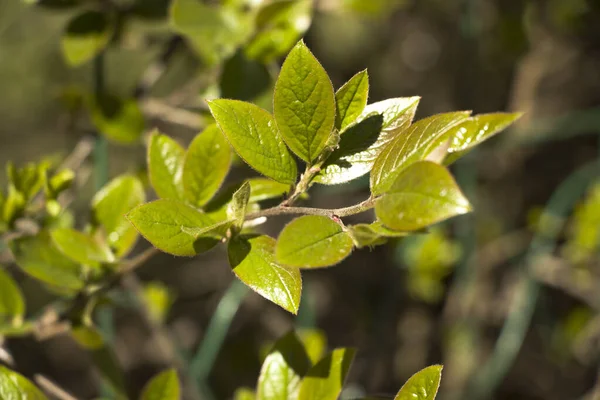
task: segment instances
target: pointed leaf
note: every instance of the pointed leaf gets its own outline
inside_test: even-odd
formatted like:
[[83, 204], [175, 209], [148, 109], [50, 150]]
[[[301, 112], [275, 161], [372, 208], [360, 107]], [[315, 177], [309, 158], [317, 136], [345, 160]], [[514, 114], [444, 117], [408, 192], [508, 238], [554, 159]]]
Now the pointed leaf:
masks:
[[268, 112], [253, 104], [234, 100], [219, 99], [208, 102], [210, 109], [219, 127], [239, 156], [249, 165], [260, 173], [279, 182], [292, 185], [296, 180], [297, 170], [296, 162], [291, 156], [280, 135], [273, 117]]
[[180, 385], [176, 370], [174, 369], [169, 369], [154, 376], [146, 385], [141, 395], [140, 400], [180, 400]]
[[61, 42], [63, 55], [68, 64], [72, 66], [78, 66], [91, 60], [104, 50], [108, 44], [114, 28], [107, 14], [97, 11], [85, 11], [72, 19], [68, 24]]
[[355, 122], [342, 132], [339, 148], [329, 156], [321, 171], [313, 181], [324, 184], [338, 184], [350, 181], [370, 172], [377, 158], [386, 145], [410, 125], [415, 114], [420, 98], [415, 96], [408, 98], [394, 98], [368, 105]]
[[0, 365], [0, 398], [8, 400], [48, 400], [47, 398], [36, 386], [23, 376], [5, 367]]
[[154, 132], [150, 138], [148, 146], [148, 165], [150, 181], [154, 189], [158, 196], [164, 199], [183, 200], [184, 198], [182, 181], [185, 151], [176, 141], [165, 135]]
[[237, 237], [231, 240], [228, 247], [229, 262], [234, 272], [239, 279], [259, 294], [293, 314], [297, 314], [300, 302], [302, 283], [300, 269], [285, 267], [276, 263], [274, 253], [275, 239], [263, 235], [251, 237]]
[[447, 158], [444, 164], [448, 165], [464, 155], [472, 148], [505, 129], [521, 117], [523, 113], [493, 113], [489, 114], [482, 114], [474, 116], [453, 128], [449, 134], [451, 141]]
[[335, 95], [337, 113], [336, 114], [336, 121], [335, 125], [338, 130], [342, 131], [359, 117], [367, 104], [369, 88], [369, 79], [367, 70], [363, 70], [355, 75], [338, 90]]
[[469, 212], [471, 208], [469, 202], [462, 193], [451, 175], [443, 166], [427, 161], [423, 161], [414, 164], [402, 171], [390, 188], [376, 203], [375, 210], [377, 217], [389, 228], [400, 231], [414, 231], [455, 216]]
[[9, 246], [17, 264], [24, 272], [39, 280], [57, 287], [76, 291], [83, 288], [84, 282], [80, 266], [72, 261], [61, 253], [52, 243], [49, 235], [45, 233], [41, 233], [36, 236], [19, 238], [12, 241]]
[[228, 218], [234, 220], [234, 225], [235, 224], [239, 230], [243, 225], [250, 196], [250, 185], [248, 182], [244, 182], [240, 188], [233, 194], [232, 199], [228, 206], [227, 212]]
[[279, 129], [283, 138], [292, 151], [309, 164], [318, 157], [325, 147], [334, 125], [336, 111], [333, 86], [326, 72], [318, 61], [301, 40], [291, 51], [284, 62], [279, 76], [275, 86], [274, 97], [274, 115]]
[[125, 216], [130, 210], [144, 202], [146, 197], [142, 182], [137, 177], [130, 175], [121, 175], [111, 181], [95, 194], [92, 200], [93, 221], [102, 228], [107, 238], [109, 246], [114, 249], [117, 257], [121, 257], [127, 254], [135, 244], [138, 236], [136, 229], [127, 220]]
[[299, 389], [302, 377], [305, 375], [311, 366], [311, 362], [301, 342], [293, 331], [284, 336], [275, 343], [274, 347], [265, 359], [262, 366], [258, 382], [256, 400], [292, 400], [297, 399]]
[[19, 325], [22, 321], [25, 311], [25, 304], [22, 293], [19, 287], [12, 278], [4, 269], [0, 267], [0, 324], [9, 323], [15, 325]]
[[98, 131], [111, 140], [120, 144], [130, 144], [138, 142], [142, 135], [145, 123], [143, 115], [135, 99], [125, 99], [119, 98], [113, 95], [104, 93], [96, 99], [90, 100], [91, 115], [92, 120]]
[[335, 350], [310, 369], [302, 381], [299, 393], [298, 400], [311, 400], [315, 399], [324, 400], [336, 400], [341, 392], [351, 364], [355, 354], [355, 350], [348, 348], [340, 348]]
[[303, 329], [298, 332], [299, 337], [302, 342], [308, 356], [312, 364], [316, 364], [323, 356], [327, 348], [327, 338], [324, 332], [320, 330], [314, 329]]
[[251, 188], [250, 198], [249, 201], [252, 203], [272, 199], [279, 198], [289, 192], [291, 188], [289, 184], [285, 184], [268, 179], [260, 178], [255, 178], [248, 180]]
[[202, 228], [215, 225], [214, 221], [203, 212], [183, 203], [171, 200], [161, 199], [149, 203], [143, 204], [135, 208], [126, 215], [129, 220], [142, 235], [155, 247], [170, 254], [181, 256], [192, 256], [212, 248], [220, 241], [216, 238], [203, 236], [197, 237], [189, 233], [189, 229]]
[[193, 204], [197, 206], [202, 206], [208, 202], [215, 194], [222, 184], [231, 166], [231, 152], [229, 144], [224, 137], [216, 125], [211, 125], [205, 129], [202, 133], [198, 134], [190, 144], [186, 154], [183, 170], [183, 183], [187, 199]]
[[435, 365], [426, 368], [413, 375], [403, 386], [393, 400], [434, 400], [440, 385], [443, 366], [441, 365]]
[[80, 232], [70, 228], [59, 228], [51, 231], [51, 237], [56, 247], [66, 256], [77, 263], [89, 266], [93, 268], [101, 268], [102, 264], [115, 262], [115, 258], [107, 245], [91, 235]]
[[470, 112], [455, 112], [437, 115], [421, 120], [414, 124], [387, 144], [375, 161], [371, 175], [371, 190], [374, 195], [378, 195], [387, 191], [398, 174], [404, 168], [417, 161], [423, 160], [427, 155], [448, 138], [446, 134], [455, 126], [468, 118]]
[[284, 227], [278, 238], [275, 252], [277, 261], [285, 265], [302, 268], [315, 268], [331, 266], [340, 262], [351, 253], [353, 245], [352, 240], [339, 224], [327, 217], [312, 215], [307, 215], [294, 220]]

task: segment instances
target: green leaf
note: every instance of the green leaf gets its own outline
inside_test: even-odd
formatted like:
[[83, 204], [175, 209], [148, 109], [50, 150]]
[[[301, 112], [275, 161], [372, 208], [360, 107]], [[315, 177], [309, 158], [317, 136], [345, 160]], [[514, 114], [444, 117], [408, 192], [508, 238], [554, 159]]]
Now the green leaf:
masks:
[[17, 169], [12, 162], [8, 162], [6, 166], [8, 179], [17, 191], [22, 194], [25, 201], [30, 200], [43, 186], [45, 171], [46, 167], [43, 165], [38, 165], [33, 163], [29, 163], [23, 167]]
[[440, 385], [443, 366], [441, 365], [435, 365], [426, 368], [413, 375], [403, 386], [393, 400], [434, 400]]
[[174, 369], [169, 369], [154, 376], [146, 385], [141, 395], [140, 400], [180, 400], [180, 385], [176, 370]]
[[309, 163], [313, 162], [324, 150], [333, 128], [336, 115], [334, 91], [328, 75], [318, 61], [301, 40], [291, 51], [284, 62], [275, 87], [273, 103], [275, 120], [283, 138], [292, 151], [305, 161]]
[[324, 184], [338, 184], [348, 182], [370, 172], [377, 158], [387, 143], [399, 135], [410, 125], [415, 114], [420, 98], [415, 96], [409, 98], [394, 98], [368, 105], [354, 123], [342, 132], [339, 148], [329, 156], [321, 171], [313, 181]]
[[190, 229], [209, 227], [215, 225], [214, 221], [203, 212], [181, 202], [171, 200], [161, 199], [149, 203], [143, 204], [135, 208], [127, 214], [127, 218], [144, 237], [155, 247], [170, 254], [181, 256], [192, 256], [212, 248], [220, 241], [216, 238], [203, 236], [197, 237], [189, 233]]
[[69, 228], [58, 228], [50, 232], [52, 240], [58, 249], [66, 256], [77, 263], [85, 265], [98, 269], [104, 264], [115, 262], [116, 259], [106, 243], [88, 234]]
[[445, 161], [446, 166], [450, 164], [465, 154], [474, 147], [500, 132], [504, 130], [522, 116], [522, 113], [491, 113], [489, 114], [482, 114], [471, 117], [451, 130], [448, 136], [452, 138], [448, 151], [448, 155]]
[[278, 340], [264, 361], [261, 370], [258, 382], [256, 400], [290, 400], [297, 399], [299, 389], [302, 377], [306, 374], [311, 366], [311, 362], [301, 342], [293, 331]]
[[236, 390], [233, 397], [233, 400], [255, 400], [256, 396], [254, 392], [251, 388], [243, 387], [236, 389]]
[[[221, 97], [246, 101], [253, 101], [262, 94], [267, 92], [271, 86], [271, 76], [265, 64], [247, 58], [243, 51], [239, 50], [235, 55], [226, 61], [223, 67], [219, 83]], [[269, 101], [271, 97], [269, 93]]]
[[299, 269], [282, 266], [276, 263], [274, 254], [275, 240], [267, 236], [242, 236], [233, 238], [229, 243], [228, 250], [229, 261], [233, 271], [239, 279], [252, 289], [262, 296], [292, 313], [297, 314], [300, 302], [302, 284], [301, 275]]
[[449, 130], [469, 117], [469, 112], [453, 112], [433, 116], [419, 121], [397, 136], [385, 146], [375, 161], [371, 174], [371, 190], [374, 195], [378, 195], [387, 191], [400, 171], [416, 161], [422, 160], [432, 151], [448, 139], [447, 134]]
[[363, 70], [355, 75], [338, 90], [335, 95], [337, 113], [335, 126], [338, 130], [342, 131], [359, 117], [365, 108], [368, 100], [369, 84], [369, 79], [367, 70]]
[[24, 272], [39, 280], [57, 287], [70, 290], [77, 291], [83, 288], [84, 282], [80, 266], [72, 261], [61, 253], [53, 244], [48, 234], [42, 232], [36, 236], [19, 238], [10, 242], [9, 246], [17, 264]]
[[358, 248], [369, 247], [385, 244], [388, 238], [407, 237], [411, 232], [394, 231], [386, 227], [379, 221], [376, 221], [370, 224], [360, 224], [348, 226], [348, 233], [352, 238], [356, 247]]
[[383, 224], [392, 229], [400, 231], [414, 231], [458, 215], [467, 213], [471, 210], [471, 206], [450, 174], [444, 167], [429, 161], [418, 162], [403, 170], [385, 194], [376, 202], [375, 209], [376, 214]]
[[249, 165], [260, 173], [281, 183], [291, 184], [295, 182], [297, 174], [297, 165], [282, 140], [273, 116], [259, 107], [249, 103], [233, 100], [220, 99], [208, 102], [211, 111], [218, 125], [238, 155]]
[[112, 36], [114, 28], [107, 14], [97, 11], [86, 11], [74, 17], [68, 24], [61, 40], [61, 44], [63, 55], [67, 63], [71, 66], [78, 66], [91, 60], [103, 51], [107, 46]]
[[125, 217], [125, 214], [145, 201], [145, 191], [142, 183], [137, 177], [130, 175], [121, 175], [111, 181], [95, 194], [92, 200], [93, 223], [102, 227], [107, 239], [109, 246], [115, 250], [116, 257], [122, 257], [128, 253], [134, 246], [138, 236], [136, 230]]
[[164, 322], [175, 299], [175, 295], [169, 289], [169, 288], [159, 281], [145, 283], [142, 294], [144, 302], [153, 321], [160, 323]]
[[240, 188], [234, 193], [231, 201], [228, 206], [227, 211], [228, 219], [234, 220], [234, 225], [240, 230], [243, 224], [250, 196], [250, 192], [251, 190], [249, 182], [244, 182]]
[[355, 350], [350, 348], [339, 348], [330, 353], [318, 363], [312, 367], [302, 381], [299, 393], [298, 400], [312, 400], [316, 399], [323, 400], [336, 400], [341, 392], [351, 364], [355, 354]]
[[284, 227], [278, 238], [275, 252], [277, 261], [285, 265], [302, 268], [315, 268], [331, 266], [340, 262], [351, 253], [353, 245], [351, 237], [344, 231], [340, 225], [328, 217], [312, 215], [308, 215], [297, 218]]
[[22, 293], [19, 287], [8, 273], [4, 269], [0, 267], [0, 324], [9, 323], [17, 326], [21, 324], [25, 313], [25, 304]]
[[186, 197], [193, 205], [202, 206], [208, 202], [215, 194], [223, 183], [231, 165], [231, 152], [229, 144], [224, 137], [216, 125], [210, 125], [201, 133], [196, 136], [189, 146], [185, 158], [182, 179]]
[[5, 367], [0, 365], [0, 398], [8, 400], [48, 400], [47, 398], [36, 386], [23, 376]]
[[291, 190], [290, 185], [263, 178], [253, 178], [248, 180], [251, 189], [249, 202], [252, 203], [272, 199], [279, 198], [283, 196]]
[[316, 363], [322, 358], [327, 347], [327, 339], [326, 335], [322, 331], [315, 329], [303, 329], [298, 332], [301, 341], [312, 364]]
[[156, 131], [151, 135], [148, 146], [148, 165], [150, 181], [154, 189], [158, 196], [164, 199], [184, 200], [184, 190], [182, 181], [183, 175], [185, 151], [176, 141], [165, 135], [161, 134]]
[[17, 190], [13, 184], [8, 184], [8, 192], [7, 196], [4, 200], [3, 205], [2, 215], [2, 219], [6, 224], [11, 225], [15, 220], [21, 216], [25, 208], [27, 201], [22, 193]]
[[97, 97], [89, 100], [89, 106], [91, 110], [91, 118], [98, 131], [111, 140], [120, 144], [128, 144], [137, 143], [141, 137], [144, 130], [145, 123], [143, 115], [135, 99], [122, 99], [110, 94], [104, 93]]
[[63, 169], [55, 174], [51, 177], [49, 177], [47, 171], [44, 174], [44, 189], [46, 198], [51, 200], [57, 198], [59, 194], [68, 189], [71, 185], [75, 178], [75, 172], [69, 169]]

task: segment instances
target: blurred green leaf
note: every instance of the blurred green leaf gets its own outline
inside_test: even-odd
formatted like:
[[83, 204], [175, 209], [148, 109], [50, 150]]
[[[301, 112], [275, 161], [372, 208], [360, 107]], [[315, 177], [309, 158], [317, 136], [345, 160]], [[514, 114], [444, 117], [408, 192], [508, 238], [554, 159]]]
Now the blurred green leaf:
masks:
[[348, 233], [353, 240], [354, 244], [357, 248], [371, 247], [384, 244], [387, 242], [387, 237], [374, 229], [371, 224], [358, 224], [348, 226]]
[[275, 252], [276, 258], [279, 263], [293, 267], [306, 268], [315, 268], [331, 266], [340, 262], [352, 252], [353, 242], [350, 236], [344, 231], [340, 225], [328, 217], [312, 215], [305, 215], [294, 220], [284, 227], [278, 238]]
[[336, 107], [336, 121], [335, 125], [338, 130], [342, 131], [360, 116], [367, 104], [369, 89], [369, 77], [366, 69], [355, 75], [347, 82], [335, 93]]
[[249, 60], [242, 51], [238, 51], [230, 58], [224, 64], [219, 83], [221, 93], [219, 97], [247, 101], [252, 101], [268, 90], [271, 84], [271, 77], [268, 70], [265, 65], [254, 60]]
[[39, 280], [57, 287], [69, 290], [77, 291], [83, 288], [85, 284], [80, 266], [69, 259], [56, 249], [47, 233], [43, 232], [36, 236], [19, 238], [10, 242], [9, 246], [17, 264], [24, 272]]
[[235, 392], [233, 398], [233, 400], [255, 400], [256, 398], [255, 392], [251, 388], [241, 387], [243, 388], [238, 388]]
[[181, 202], [165, 199], [161, 199], [141, 205], [128, 212], [127, 217], [135, 227], [152, 245], [165, 252], [180, 256], [192, 256], [210, 249], [220, 241], [213, 237], [196, 237], [188, 233], [190, 229], [200, 228], [212, 226], [216, 223], [203, 212]]
[[300, 302], [302, 283], [300, 269], [284, 267], [276, 263], [274, 254], [275, 240], [267, 236], [260, 236], [242, 236], [233, 238], [229, 243], [228, 250], [229, 261], [233, 271], [239, 279], [252, 289], [262, 296], [292, 313], [297, 314]]
[[134, 99], [122, 99], [110, 94], [104, 93], [90, 100], [91, 117], [94, 124], [100, 133], [116, 143], [123, 144], [137, 143], [141, 137], [145, 124], [143, 115], [137, 103]]
[[386, 145], [410, 125], [415, 114], [420, 98], [415, 96], [408, 98], [394, 98], [367, 105], [360, 116], [346, 129], [342, 132], [339, 144], [339, 148], [330, 155], [314, 181], [323, 184], [338, 184], [348, 182], [370, 172], [378, 156]]
[[116, 260], [113, 254], [106, 243], [91, 235], [69, 228], [61, 228], [50, 231], [51, 237], [56, 247], [67, 257], [76, 262], [99, 270], [104, 264], [111, 263]]
[[210, 109], [217, 123], [238, 155], [249, 165], [260, 173], [281, 183], [291, 184], [295, 182], [297, 173], [296, 163], [283, 142], [274, 119], [268, 112], [250, 103], [233, 100], [218, 99], [209, 102]]
[[25, 201], [30, 200], [43, 186], [46, 167], [42, 164], [29, 163], [20, 168], [15, 167], [12, 162], [8, 162], [6, 166], [9, 183], [13, 185], [15, 190], [21, 193]]
[[229, 144], [219, 129], [216, 125], [210, 125], [201, 133], [196, 136], [191, 143], [187, 151], [183, 167], [182, 179], [186, 197], [193, 205], [202, 206], [208, 202], [215, 194], [225, 179], [231, 165], [231, 152]]
[[298, 333], [300, 339], [312, 364], [316, 364], [323, 356], [327, 348], [327, 339], [326, 335], [322, 331], [315, 329], [301, 329]]
[[290, 149], [306, 162], [311, 163], [319, 156], [325, 147], [333, 129], [336, 113], [334, 91], [328, 75], [322, 66], [301, 40], [291, 51], [284, 62], [275, 87], [273, 103], [275, 120], [283, 138]]
[[102, 227], [107, 239], [109, 246], [114, 250], [117, 257], [124, 257], [133, 247], [137, 239], [137, 232], [125, 217], [125, 214], [135, 207], [143, 203], [146, 197], [143, 185], [139, 179], [132, 175], [121, 175], [111, 181], [95, 194], [92, 200], [92, 205], [93, 219], [94, 223]]
[[67, 63], [71, 66], [78, 66], [91, 60], [103, 51], [107, 46], [113, 34], [114, 27], [108, 15], [105, 13], [97, 11], [84, 11], [70, 20], [63, 35], [61, 43], [63, 55]]
[[3, 202], [2, 219], [6, 224], [10, 226], [15, 220], [21, 216], [25, 208], [26, 204], [26, 200], [23, 194], [17, 190], [13, 184], [9, 184], [8, 188], [8, 192], [6, 197]]
[[592, 260], [600, 246], [600, 183], [596, 183], [591, 186], [582, 202], [576, 207], [567, 235], [567, 241], [563, 247], [562, 252], [566, 258], [576, 265], [580, 265]]
[[239, 231], [243, 225], [250, 196], [250, 192], [251, 190], [249, 182], [244, 182], [240, 188], [233, 194], [232, 199], [228, 206], [227, 211], [228, 219], [233, 220], [234, 224]]
[[507, 128], [522, 116], [522, 113], [492, 113], [490, 114], [481, 114], [469, 118], [452, 129], [449, 133], [449, 137], [452, 138], [446, 159], [444, 164], [448, 165], [465, 155], [469, 150]]
[[7, 323], [16, 326], [21, 325], [25, 311], [25, 303], [22, 292], [19, 287], [8, 273], [0, 266], [0, 324], [4, 325]]
[[426, 368], [413, 375], [403, 386], [393, 400], [434, 400], [440, 385], [443, 366], [439, 365], [435, 365]]
[[184, 200], [183, 174], [185, 154], [185, 150], [174, 140], [167, 136], [159, 133], [155, 131], [150, 138], [148, 146], [148, 165], [150, 181], [157, 195], [163, 199]]
[[140, 400], [180, 400], [180, 385], [176, 370], [174, 369], [169, 369], [154, 376], [147, 384], [144, 388], [140, 398]]
[[450, 112], [452, 113], [439, 114], [419, 121], [397, 136], [385, 146], [375, 161], [371, 174], [371, 190], [374, 195], [382, 194], [388, 190], [400, 172], [414, 162], [422, 160], [432, 151], [449, 138], [447, 134], [449, 130], [468, 118], [470, 112]]
[[274, 181], [270, 179], [258, 178], [253, 178], [248, 180], [251, 189], [249, 201], [252, 203], [272, 199], [279, 198], [289, 192], [291, 188], [290, 185]]
[[338, 348], [329, 354], [310, 369], [302, 381], [299, 393], [298, 400], [311, 400], [315, 399], [324, 400], [336, 400], [341, 392], [350, 367], [355, 354], [355, 350], [350, 348]]
[[256, 400], [285, 400], [297, 398], [302, 377], [305, 375], [311, 366], [311, 362], [301, 342], [293, 331], [278, 340], [264, 361], [262, 365], [261, 371], [258, 382]]
[[56, 199], [60, 193], [68, 189], [71, 185], [75, 178], [75, 173], [70, 169], [64, 169], [54, 174], [51, 178], [48, 175], [46, 171], [43, 176], [44, 180], [44, 186], [45, 194], [47, 199]]
[[27, 4], [34, 4], [38, 6], [41, 6], [46, 8], [59, 10], [68, 9], [72, 8], [81, 4], [83, 2], [80, 0], [21, 0]]
[[143, 297], [150, 313], [154, 320], [160, 323], [164, 322], [165, 319], [174, 300], [169, 288], [160, 282], [150, 282], [143, 286]]
[[8, 400], [49, 400], [36, 386], [23, 376], [5, 367], [0, 365], [0, 398]]
[[375, 211], [378, 218], [389, 228], [400, 231], [414, 231], [455, 216], [469, 212], [471, 207], [468, 201], [462, 193], [451, 175], [443, 166], [427, 161], [422, 161], [413, 164], [401, 172], [386, 193], [376, 202]]

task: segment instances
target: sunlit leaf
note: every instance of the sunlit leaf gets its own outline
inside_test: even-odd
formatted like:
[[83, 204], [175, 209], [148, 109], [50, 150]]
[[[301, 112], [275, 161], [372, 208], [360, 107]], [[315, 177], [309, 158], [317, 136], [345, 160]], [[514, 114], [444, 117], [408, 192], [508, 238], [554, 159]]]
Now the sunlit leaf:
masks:
[[250, 103], [232, 100], [219, 99], [208, 102], [210, 109], [217, 123], [238, 155], [249, 165], [260, 173], [281, 183], [291, 184], [295, 182], [297, 171], [296, 163], [283, 142], [274, 119], [268, 112]]
[[176, 141], [165, 135], [156, 132], [151, 135], [148, 146], [148, 165], [150, 181], [154, 189], [158, 196], [164, 199], [184, 200], [183, 175], [185, 151]]
[[114, 28], [109, 16], [105, 13], [97, 11], [85, 11], [73, 18], [68, 24], [62, 38], [61, 44], [64, 57], [68, 64], [72, 66], [78, 66], [87, 62], [95, 57], [106, 48], [111, 38]]
[[322, 66], [301, 40], [287, 56], [276, 83], [273, 102], [274, 106], [274, 115], [279, 129], [283, 138], [292, 151], [305, 161], [310, 163], [320, 155], [326, 145], [334, 125], [336, 111], [335, 109], [334, 90], [328, 75]]
[[232, 199], [227, 209], [228, 219], [233, 220], [235, 225], [239, 230], [242, 227], [246, 213], [251, 191], [250, 185], [248, 182], [244, 182], [240, 188], [233, 194]]
[[413, 375], [403, 386], [393, 400], [434, 400], [440, 385], [443, 366], [439, 365], [435, 365], [426, 368]]
[[19, 168], [15, 167], [11, 161], [6, 164], [7, 176], [10, 183], [23, 197], [25, 201], [30, 199], [42, 188], [44, 180], [45, 170], [45, 166], [32, 163], [29, 163], [24, 166]]
[[8, 400], [48, 400], [47, 398], [36, 386], [23, 376], [1, 365], [0, 366], [0, 398]]
[[315, 399], [326, 400], [336, 400], [341, 392], [350, 367], [355, 354], [355, 350], [348, 348], [339, 348], [330, 353], [310, 369], [302, 381], [299, 393], [298, 400], [311, 400]]
[[420, 229], [451, 217], [469, 212], [471, 207], [468, 201], [462, 193], [451, 175], [443, 166], [427, 161], [418, 162], [403, 170], [385, 194], [376, 202], [375, 209], [377, 217], [389, 228], [400, 231], [412, 231]]
[[143, 115], [136, 100], [134, 99], [123, 99], [110, 94], [103, 93], [95, 98], [89, 100], [92, 120], [98, 131], [111, 140], [121, 144], [126, 144], [137, 143], [140, 139], [144, 130], [145, 123]]
[[180, 385], [176, 370], [174, 369], [169, 369], [154, 376], [147, 384], [144, 388], [140, 398], [140, 400], [180, 400]]
[[91, 235], [69, 228], [54, 229], [50, 232], [52, 240], [59, 251], [72, 260], [80, 264], [86, 265], [98, 269], [104, 264], [115, 262], [115, 258], [106, 243]]
[[0, 266], [0, 324], [8, 323], [12, 325], [19, 325], [22, 321], [25, 311], [25, 304], [22, 292], [11, 276]]
[[325, 334], [321, 330], [313, 329], [301, 329], [298, 333], [300, 339], [312, 364], [316, 364], [323, 356], [327, 348], [327, 338]]
[[279, 198], [289, 192], [291, 188], [289, 184], [281, 183], [270, 179], [258, 178], [254, 178], [249, 180], [248, 180], [251, 190], [249, 202], [253, 203], [271, 199]]
[[288, 266], [304, 268], [314, 268], [330, 266], [338, 263], [348, 256], [352, 252], [353, 242], [349, 235], [344, 231], [340, 225], [328, 217], [312, 215], [308, 215], [297, 218], [284, 227], [278, 238], [275, 252], [277, 261]]
[[369, 90], [369, 79], [367, 70], [363, 70], [355, 75], [338, 90], [335, 95], [336, 105], [336, 121], [335, 125], [338, 130], [342, 131], [359, 117], [363, 111], [367, 103]]
[[300, 301], [302, 285], [300, 270], [279, 265], [275, 260], [274, 252], [275, 240], [267, 236], [243, 236], [233, 238], [229, 243], [228, 249], [229, 261], [233, 271], [239, 279], [252, 289], [262, 296], [295, 315], [298, 311]]
[[256, 398], [255, 391], [250, 388], [249, 388], [244, 387], [236, 389], [236, 390], [233, 397], [233, 400], [255, 400]]

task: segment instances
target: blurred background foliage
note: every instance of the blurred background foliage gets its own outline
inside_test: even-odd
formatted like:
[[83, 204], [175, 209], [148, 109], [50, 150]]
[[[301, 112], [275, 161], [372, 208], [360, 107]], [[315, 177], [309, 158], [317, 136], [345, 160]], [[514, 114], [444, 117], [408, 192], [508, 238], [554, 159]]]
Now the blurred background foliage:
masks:
[[[596, 0], [205, 0], [29, 0], [1, 0], [0, 11], [0, 161], [18, 164], [67, 154], [98, 127], [109, 139], [109, 177], [128, 171], [144, 178], [145, 151], [138, 137], [155, 126], [186, 145], [209, 119], [203, 99], [225, 97], [253, 101], [268, 109], [281, 59], [301, 35], [330, 75], [336, 88], [357, 72], [368, 67], [371, 85], [370, 102], [392, 97], [422, 95], [417, 117], [464, 108], [479, 113], [501, 110], [526, 112], [515, 128], [479, 148], [452, 168], [477, 211], [414, 237], [392, 241], [386, 246], [359, 251], [335, 268], [307, 273], [302, 309], [297, 319], [255, 295], [231, 289], [232, 276], [222, 265], [224, 255], [212, 253], [189, 259], [160, 254], [138, 272], [152, 321], [168, 331], [184, 361], [198, 346], [205, 351], [199, 367], [204, 398], [231, 399], [236, 387], [253, 386], [268, 344], [295, 326], [306, 330], [308, 339], [332, 346], [356, 346], [359, 350], [343, 399], [357, 398], [365, 393], [389, 398], [412, 373], [431, 363], [445, 363], [440, 399], [600, 399], [599, 363], [600, 359], [600, 269], [598, 247], [600, 242], [600, 166], [600, 83], [600, 3]], [[161, 351], [155, 329], [146, 325], [125, 290], [115, 293], [116, 315], [99, 308], [96, 317], [126, 375], [130, 394], [137, 394], [150, 376], [172, 363], [169, 352]], [[27, 338], [9, 339], [7, 343], [24, 371], [45, 373], [80, 398], [92, 398], [103, 393], [88, 357], [68, 337], [57, 336], [42, 342]], [[368, 180], [360, 179], [341, 187], [317, 187], [309, 202], [315, 206], [333, 208], [355, 203], [368, 196]], [[89, 162], [80, 168], [74, 217], [64, 216], [66, 226], [84, 215], [96, 187]], [[29, 314], [35, 314], [54, 297], [33, 280], [11, 269], [25, 293]], [[103, 51], [103, 82], [93, 75], [95, 57]], [[275, 234], [285, 221], [273, 221], [265, 229]], [[249, 174], [241, 164], [232, 174], [238, 178]], [[215, 313], [223, 322], [210, 322]]]

